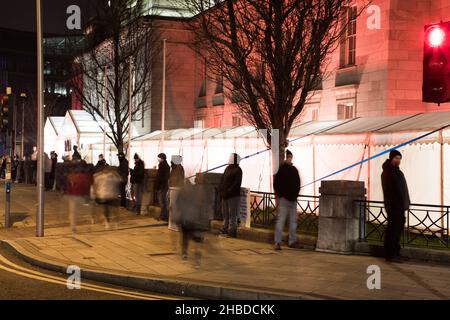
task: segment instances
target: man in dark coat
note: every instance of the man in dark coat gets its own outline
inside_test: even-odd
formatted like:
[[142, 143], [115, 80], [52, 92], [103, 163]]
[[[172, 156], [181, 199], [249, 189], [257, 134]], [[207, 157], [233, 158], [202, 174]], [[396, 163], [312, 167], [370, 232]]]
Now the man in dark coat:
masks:
[[134, 168], [131, 172], [131, 176], [130, 181], [132, 185], [133, 194], [135, 202], [134, 205], [134, 209], [137, 215], [139, 215], [141, 211], [141, 207], [143, 194], [144, 190], [145, 172], [145, 164], [140, 158], [138, 154], [134, 155], [135, 164]]
[[297, 240], [297, 200], [300, 190], [300, 178], [299, 173], [295, 166], [292, 164], [293, 154], [288, 150], [286, 150], [286, 160], [279, 168], [274, 178], [274, 189], [278, 204], [278, 212], [275, 236], [275, 250], [281, 250], [282, 235], [284, 226], [287, 218], [289, 215], [289, 247], [295, 247]]
[[167, 162], [167, 156], [163, 153], [158, 154], [158, 169], [156, 178], [155, 183], [155, 188], [157, 195], [158, 202], [161, 208], [160, 219], [167, 221], [168, 219], [168, 196], [167, 198], [169, 188], [169, 184], [170, 168]]
[[77, 146], [73, 146], [73, 151], [74, 151], [72, 156], [72, 160], [80, 160], [82, 159], [81, 155], [78, 151], [78, 147]]
[[50, 185], [52, 189], [55, 189], [55, 178], [56, 174], [57, 158], [58, 156], [55, 151], [52, 151], [50, 156], [51, 158], [51, 168], [50, 181]]
[[[171, 170], [169, 180], [169, 229], [175, 231], [180, 231], [180, 226], [175, 222], [179, 220], [179, 216], [184, 212], [185, 207], [177, 206], [177, 199], [181, 189], [185, 184], [185, 173], [184, 169], [182, 165], [182, 156], [178, 155], [172, 155], [171, 162]], [[183, 208], [183, 210], [180, 209]]]
[[100, 154], [98, 158], [98, 161], [94, 168], [94, 173], [96, 173], [100, 171], [106, 167], [109, 166], [105, 159], [104, 158], [103, 154]]
[[120, 193], [121, 201], [120, 206], [123, 208], [127, 207], [126, 206], [126, 188], [128, 181], [129, 169], [129, 165], [128, 161], [125, 157], [125, 155], [123, 152], [119, 152], [118, 156], [119, 160], [119, 163], [118, 172], [122, 179], [122, 183], [120, 185]]
[[401, 152], [394, 150], [390, 152], [389, 157], [382, 166], [383, 170], [381, 177], [385, 208], [387, 215], [387, 224], [384, 247], [385, 251], [385, 257], [387, 261], [401, 262], [402, 259], [400, 255], [400, 239], [404, 230], [405, 218], [405, 211], [409, 209], [410, 203], [410, 199], [406, 180], [404, 175], [400, 168], [402, 157]]
[[240, 205], [240, 200], [242, 177], [243, 173], [239, 165], [240, 161], [240, 156], [233, 152], [230, 156], [228, 164], [222, 176], [219, 189], [223, 202], [223, 213], [224, 223], [220, 233], [226, 236], [233, 237], [237, 237], [237, 221]]
[[178, 155], [173, 155], [171, 161], [171, 170], [169, 180], [169, 187], [184, 187], [185, 172], [183, 167], [181, 163], [182, 161], [182, 157]]

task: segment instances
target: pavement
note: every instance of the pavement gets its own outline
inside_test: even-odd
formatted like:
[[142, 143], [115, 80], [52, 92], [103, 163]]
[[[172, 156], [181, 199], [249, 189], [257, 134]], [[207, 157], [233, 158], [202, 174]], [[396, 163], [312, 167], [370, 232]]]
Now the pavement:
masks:
[[[180, 253], [180, 233], [168, 230], [166, 225], [148, 216], [135, 217], [129, 214], [129, 220], [123, 217], [117, 220], [112, 230], [105, 230], [101, 223], [80, 225], [76, 234], [72, 234], [68, 226], [55, 225], [47, 227], [45, 238], [32, 237], [31, 226], [22, 226], [7, 230], [0, 230], [2, 246], [29, 263], [47, 269], [59, 272], [65, 272], [69, 264], [81, 267], [83, 279], [94, 280], [137, 289], [174, 295], [214, 299], [423, 299], [450, 299], [450, 270], [447, 266], [429, 263], [409, 262], [400, 264], [388, 263], [379, 258], [359, 255], [339, 255], [305, 250], [285, 248], [281, 251], [275, 251], [269, 244], [230, 238], [224, 238], [208, 232], [202, 244], [192, 243], [187, 261], [182, 259]], [[372, 281], [368, 269], [380, 269], [380, 289], [369, 289], [367, 283]], [[201, 259], [196, 259], [196, 252], [201, 252]]]

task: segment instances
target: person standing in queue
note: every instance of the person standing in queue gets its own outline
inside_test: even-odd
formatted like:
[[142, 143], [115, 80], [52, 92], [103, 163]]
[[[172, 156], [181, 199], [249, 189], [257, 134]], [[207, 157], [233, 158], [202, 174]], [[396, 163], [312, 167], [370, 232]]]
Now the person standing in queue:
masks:
[[408, 259], [401, 256], [400, 253], [401, 247], [400, 242], [406, 220], [405, 213], [409, 208], [410, 204], [410, 198], [407, 183], [404, 175], [400, 168], [402, 157], [401, 153], [396, 150], [390, 151], [389, 158], [384, 163], [382, 167], [383, 171], [381, 177], [382, 186], [384, 199], [384, 203], [387, 215], [387, 226], [385, 236], [384, 248], [385, 252], [385, 260], [393, 262], [401, 262]]
[[167, 156], [163, 153], [158, 154], [158, 169], [155, 184], [155, 189], [157, 193], [157, 198], [161, 209], [160, 218], [161, 220], [168, 221], [168, 196], [167, 198], [169, 187], [170, 168], [167, 162]]
[[128, 181], [129, 169], [129, 165], [128, 161], [125, 157], [125, 155], [123, 152], [119, 152], [118, 155], [119, 163], [118, 172], [122, 179], [122, 183], [120, 185], [120, 207], [122, 208], [126, 208], [126, 188]]

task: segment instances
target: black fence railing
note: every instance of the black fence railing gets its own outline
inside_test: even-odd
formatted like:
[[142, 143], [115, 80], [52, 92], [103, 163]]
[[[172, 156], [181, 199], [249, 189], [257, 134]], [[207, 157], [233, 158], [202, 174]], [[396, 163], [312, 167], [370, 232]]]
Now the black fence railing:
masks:
[[[449, 235], [450, 223], [450, 206], [442, 206], [422, 204], [412, 204], [407, 212], [405, 212], [406, 216], [405, 230], [401, 240], [403, 246], [412, 246], [434, 248], [450, 248]], [[356, 204], [359, 208], [360, 222], [360, 241], [366, 241], [374, 243], [383, 243], [387, 224], [387, 214], [382, 201], [357, 201]]]
[[[275, 226], [277, 214], [276, 205], [277, 202], [273, 193], [261, 192], [255, 192], [251, 191], [250, 197], [251, 224], [256, 227], [271, 228]], [[315, 196], [311, 196], [299, 195], [297, 199], [298, 231], [304, 233], [316, 235], [318, 231], [319, 197]]]

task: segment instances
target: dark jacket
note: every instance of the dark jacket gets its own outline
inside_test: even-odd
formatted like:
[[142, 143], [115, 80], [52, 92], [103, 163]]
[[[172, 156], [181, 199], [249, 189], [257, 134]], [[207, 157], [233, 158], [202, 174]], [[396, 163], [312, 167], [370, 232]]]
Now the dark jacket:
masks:
[[242, 170], [238, 164], [232, 164], [227, 166], [222, 176], [220, 186], [219, 188], [221, 197], [226, 200], [231, 198], [240, 196], [241, 185], [242, 181]]
[[81, 155], [78, 151], [74, 151], [72, 156], [72, 160], [80, 160], [82, 159]]
[[133, 184], [141, 184], [144, 182], [145, 172], [145, 166], [143, 161], [141, 160], [137, 160], [139, 161], [135, 162], [135, 166], [133, 170], [131, 170], [131, 177], [130, 182]]
[[162, 161], [158, 164], [158, 169], [155, 184], [155, 190], [168, 190], [169, 187], [168, 182], [170, 174], [170, 168], [166, 160]]
[[118, 174], [119, 173], [121, 177], [123, 182], [125, 183], [128, 181], [129, 167], [128, 160], [124, 158], [123, 158], [119, 160]]
[[103, 160], [99, 160], [95, 166], [94, 169], [94, 173], [96, 173], [100, 171], [106, 167], [109, 166], [104, 158]]
[[172, 187], [182, 187], [184, 186], [185, 172], [183, 167], [181, 164], [175, 165], [177, 164], [172, 164], [169, 180], [169, 186]]
[[53, 156], [51, 159], [52, 163], [52, 165], [51, 169], [52, 175], [54, 175], [56, 170], [57, 158], [57, 156]]
[[275, 193], [278, 198], [284, 198], [289, 201], [296, 201], [300, 191], [300, 178], [299, 173], [296, 167], [291, 164], [285, 163], [280, 166], [278, 171], [275, 175], [274, 180], [274, 189]]
[[65, 163], [63, 167], [64, 177], [63, 190], [65, 195], [81, 196], [85, 196], [89, 195], [92, 182], [92, 165], [88, 165], [83, 161], [79, 162], [71, 162]]
[[384, 200], [385, 206], [387, 210], [405, 210], [409, 209], [410, 203], [410, 199], [406, 180], [404, 175], [400, 168], [392, 165], [390, 160], [388, 158], [382, 166], [383, 170], [381, 177]]
[[175, 222], [180, 224], [183, 230], [195, 231], [200, 232], [210, 230], [210, 212], [213, 210], [211, 201], [208, 201], [208, 190], [198, 185], [191, 185], [188, 181], [180, 190], [178, 195], [175, 200], [175, 206], [182, 209], [182, 214], [175, 217]]

